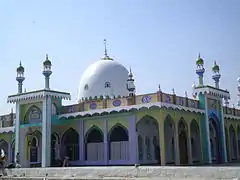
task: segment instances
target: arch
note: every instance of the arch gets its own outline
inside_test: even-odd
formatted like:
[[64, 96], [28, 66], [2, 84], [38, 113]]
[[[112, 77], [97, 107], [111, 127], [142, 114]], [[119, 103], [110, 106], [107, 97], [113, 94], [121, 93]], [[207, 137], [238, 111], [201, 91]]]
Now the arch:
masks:
[[231, 156], [231, 160], [235, 160], [237, 158], [237, 154], [236, 149], [237, 151], [236, 142], [236, 134], [233, 126], [232, 123], [229, 127], [229, 132], [230, 142]]
[[101, 129], [97, 126], [92, 126], [87, 132], [85, 136], [85, 160], [92, 161], [103, 161], [104, 159], [104, 135]]
[[8, 142], [6, 140], [2, 139], [0, 141], [0, 149], [3, 149], [4, 153], [8, 156]]
[[122, 125], [117, 123], [117, 124], [114, 125], [109, 132], [108, 139], [109, 137], [109, 159], [112, 160], [128, 160], [129, 158], [129, 141], [128, 130]]
[[79, 160], [79, 136], [78, 132], [74, 129], [72, 128], [68, 128], [70, 129], [66, 130], [62, 137], [62, 144], [64, 145], [64, 149], [65, 148], [63, 153], [65, 157], [66, 156], [69, 157], [70, 161], [74, 161]]
[[164, 121], [164, 133], [165, 151], [165, 158], [166, 164], [175, 164], [175, 133], [175, 124], [171, 116], [169, 115], [167, 115]]
[[37, 106], [35, 105], [33, 105], [29, 107], [24, 117], [24, 123], [33, 123], [40, 122], [42, 119], [42, 113], [41, 109]]
[[124, 141], [128, 141], [129, 137], [128, 134], [128, 130], [121, 124], [118, 123], [114, 125], [109, 132], [109, 141], [112, 142]]
[[210, 116], [209, 123], [210, 142], [212, 162], [214, 163], [218, 163], [218, 164], [222, 162], [222, 159], [220, 149], [221, 149], [220, 146], [219, 131], [218, 126], [218, 122], [216, 115], [213, 114]]
[[52, 137], [50, 138], [55, 140], [57, 144], [60, 144], [60, 137], [58, 133], [54, 132], [53, 132], [51, 136]]
[[239, 157], [240, 155], [240, 125], [237, 125], [237, 136], [238, 148], [237, 146]]
[[187, 141], [188, 137], [187, 129], [187, 124], [183, 118], [182, 117], [178, 123], [178, 130], [179, 136], [178, 134], [179, 144], [179, 152], [180, 160], [180, 164], [188, 164], [188, 139]]
[[94, 125], [94, 126], [91, 127], [87, 132], [85, 136], [85, 141], [86, 143], [97, 142], [103, 142], [104, 138], [104, 135], [102, 131], [99, 127]]
[[54, 103], [52, 103], [52, 115], [57, 115], [58, 113], [57, 109], [57, 105]]
[[200, 133], [200, 129], [198, 124], [196, 120], [194, 118], [191, 122], [190, 127], [191, 133], [190, 131], [191, 137], [191, 141], [192, 157], [193, 163], [199, 162], [201, 159], [201, 144]]
[[41, 152], [41, 132], [37, 130], [33, 132], [31, 136], [29, 147], [29, 158], [31, 163], [39, 163], [41, 158], [41, 154], [38, 152]]
[[58, 145], [60, 144], [60, 135], [59, 137], [58, 133], [54, 132], [51, 134], [51, 164], [54, 165], [55, 163], [55, 159], [56, 161], [59, 157], [59, 149]]
[[151, 116], [147, 115], [145, 115], [138, 121], [136, 126], [138, 135], [138, 158], [141, 164], [155, 164], [160, 163], [160, 147], [159, 140], [160, 142], [159, 131], [159, 125], [158, 120]]

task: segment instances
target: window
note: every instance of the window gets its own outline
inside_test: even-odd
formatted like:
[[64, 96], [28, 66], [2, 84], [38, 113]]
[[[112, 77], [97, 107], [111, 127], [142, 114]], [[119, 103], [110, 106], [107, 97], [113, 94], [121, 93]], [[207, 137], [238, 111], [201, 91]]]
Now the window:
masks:
[[88, 88], [88, 84], [87, 83], [84, 87], [84, 90], [88, 90], [89, 86]]
[[105, 82], [105, 88], [110, 88], [111, 86], [110, 82], [106, 81], [108, 82]]

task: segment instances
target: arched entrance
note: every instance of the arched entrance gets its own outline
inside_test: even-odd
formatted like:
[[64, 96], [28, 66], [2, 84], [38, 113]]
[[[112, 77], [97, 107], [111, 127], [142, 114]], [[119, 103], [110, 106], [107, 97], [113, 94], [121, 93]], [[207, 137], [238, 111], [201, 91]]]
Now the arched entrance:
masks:
[[212, 163], [218, 163], [218, 164], [222, 162], [222, 160], [220, 152], [220, 146], [218, 126], [216, 120], [212, 118], [210, 118], [209, 123], [210, 142], [211, 154]]
[[52, 133], [51, 138], [51, 161], [52, 165], [55, 165], [56, 164], [56, 160], [60, 160], [60, 156], [59, 149], [60, 143], [59, 145], [60, 141], [59, 143], [60, 140], [59, 135], [56, 133]]
[[164, 135], [165, 151], [165, 158], [166, 164], [175, 164], [176, 160], [175, 162], [175, 126], [173, 121], [171, 117], [169, 116], [167, 116], [164, 122]]
[[8, 145], [7, 141], [6, 141], [3, 139], [1, 139], [0, 142], [0, 149], [3, 149], [4, 152], [7, 157], [9, 156], [8, 151]]
[[159, 140], [160, 142], [159, 133], [159, 126], [158, 121], [154, 118], [150, 116], [146, 115], [139, 120], [137, 124], [138, 142], [138, 153], [139, 163], [142, 164], [155, 164], [160, 163], [161, 160], [160, 155], [160, 147]]
[[[29, 140], [28, 138], [29, 146], [29, 155], [30, 167], [37, 167], [41, 165], [41, 161], [42, 153], [41, 155], [42, 147], [42, 135], [40, 131], [37, 130], [32, 133], [29, 133]], [[30, 131], [32, 130], [27, 130]]]
[[96, 126], [93, 126], [93, 127], [89, 129], [85, 136], [85, 160], [90, 161], [103, 161], [104, 159], [104, 136], [102, 130]]
[[201, 161], [201, 145], [200, 134], [200, 130], [198, 124], [196, 120], [192, 120], [191, 125], [190, 123], [191, 135], [191, 143], [192, 157], [193, 163], [197, 163]]
[[237, 156], [237, 152], [236, 149], [237, 151], [236, 140], [236, 135], [233, 125], [230, 125], [229, 129], [230, 141], [231, 158], [231, 160], [236, 160]]
[[125, 127], [120, 124], [115, 124], [117, 125], [113, 126], [109, 133], [109, 159], [112, 160], [129, 160], [129, 140], [128, 131]]
[[239, 156], [238, 159], [240, 156], [240, 126], [238, 124], [237, 128], [237, 132], [238, 146], [238, 152]]
[[179, 141], [179, 152], [180, 160], [180, 164], [188, 164], [188, 145], [187, 136], [188, 138], [187, 131], [187, 125], [184, 120], [185, 119], [181, 119], [178, 124], [178, 129], [179, 137], [178, 135]]
[[226, 146], [227, 156], [227, 160], [230, 161], [231, 159], [229, 149], [229, 133], [227, 128], [225, 125], [225, 136]]
[[64, 154], [63, 152], [64, 156], [70, 157], [69, 158], [70, 161], [75, 161], [79, 160], [79, 135], [76, 130], [75, 130], [72, 128], [68, 129], [64, 134], [62, 139], [62, 143], [64, 147], [63, 146]]

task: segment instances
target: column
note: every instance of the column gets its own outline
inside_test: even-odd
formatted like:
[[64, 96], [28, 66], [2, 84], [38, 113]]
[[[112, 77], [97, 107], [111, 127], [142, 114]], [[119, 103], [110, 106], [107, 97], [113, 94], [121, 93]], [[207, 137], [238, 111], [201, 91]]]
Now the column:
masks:
[[20, 105], [17, 101], [16, 104], [16, 113], [15, 128], [15, 148], [14, 157], [13, 157], [15, 160], [16, 163], [16, 156], [18, 152], [22, 154], [20, 154], [20, 159], [21, 157], [23, 152], [20, 152]]
[[224, 156], [223, 159], [225, 163], [228, 162], [227, 154], [226, 145], [226, 138], [225, 129], [225, 125], [224, 121], [225, 121], [224, 117], [222, 103], [223, 105], [223, 101], [221, 98], [220, 103], [220, 107], [219, 107], [221, 115], [221, 120], [222, 124], [221, 122], [222, 134], [222, 136], [223, 140], [222, 138], [223, 148], [223, 152]]
[[208, 105], [207, 98], [205, 95], [204, 99], [205, 103], [205, 123], [206, 127], [205, 125], [206, 131], [207, 142], [208, 146], [207, 144], [208, 148], [208, 163], [211, 164], [212, 162], [211, 148], [210, 141], [209, 125], [209, 121], [208, 110]]
[[163, 119], [159, 122], [159, 131], [160, 145], [160, 149], [161, 161], [161, 165], [164, 166], [166, 165], [165, 158], [165, 141], [164, 126], [164, 119], [161, 115], [160, 117], [162, 117], [159, 119]]
[[51, 118], [52, 112], [51, 110], [52, 106], [51, 97], [47, 96], [45, 96], [42, 103], [43, 103], [42, 114], [42, 163], [42, 167], [50, 167], [51, 163]]
[[188, 133], [188, 161], [190, 162], [188, 162], [191, 166], [193, 163], [192, 151], [191, 140], [191, 127], [189, 123], [188, 126], [188, 130], [187, 135]]
[[175, 159], [176, 165], [180, 165], [180, 161], [179, 148], [179, 133], [177, 123], [174, 124], [176, 124], [175, 129]]
[[79, 125], [79, 130], [80, 128], [79, 135], [79, 147], [80, 145], [79, 152], [79, 158], [83, 165], [85, 160], [85, 155], [84, 140], [84, 121], [81, 119], [80, 118]]
[[8, 152], [7, 153], [8, 163], [11, 163], [12, 158], [12, 154], [11, 151], [12, 153], [11, 147], [12, 139], [11, 137], [8, 143]]
[[136, 135], [137, 137], [136, 133], [137, 135], [136, 128], [136, 119], [135, 115], [131, 115], [128, 119], [129, 129], [129, 159], [131, 164], [137, 164], [137, 140]]
[[108, 164], [109, 154], [108, 149], [109, 151], [108, 146], [108, 126], [107, 119], [104, 119], [104, 164], [107, 165]]
[[236, 158], [238, 161], [239, 157], [238, 144], [238, 138], [237, 129], [233, 129], [235, 130], [235, 134], [236, 146]]

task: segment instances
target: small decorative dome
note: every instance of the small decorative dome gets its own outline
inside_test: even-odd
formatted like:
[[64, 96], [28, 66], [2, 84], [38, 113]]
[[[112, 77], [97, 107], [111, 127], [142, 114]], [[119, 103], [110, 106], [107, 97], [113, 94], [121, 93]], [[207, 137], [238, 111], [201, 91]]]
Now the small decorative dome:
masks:
[[204, 64], [204, 60], [201, 58], [200, 54], [200, 52], [196, 61], [196, 65], [203, 65]]
[[17, 69], [18, 74], [19, 73], [23, 73], [25, 69], [24, 68], [21, 63], [21, 60], [18, 68]]
[[43, 63], [44, 66], [51, 66], [52, 65], [51, 62], [48, 57], [48, 54], [46, 54], [46, 58], [44, 62]]
[[219, 72], [220, 70], [219, 66], [217, 64], [215, 60], [214, 62], [214, 66], [213, 64], [212, 71], [215, 72]]
[[240, 83], [240, 75], [237, 79], [237, 82]]

